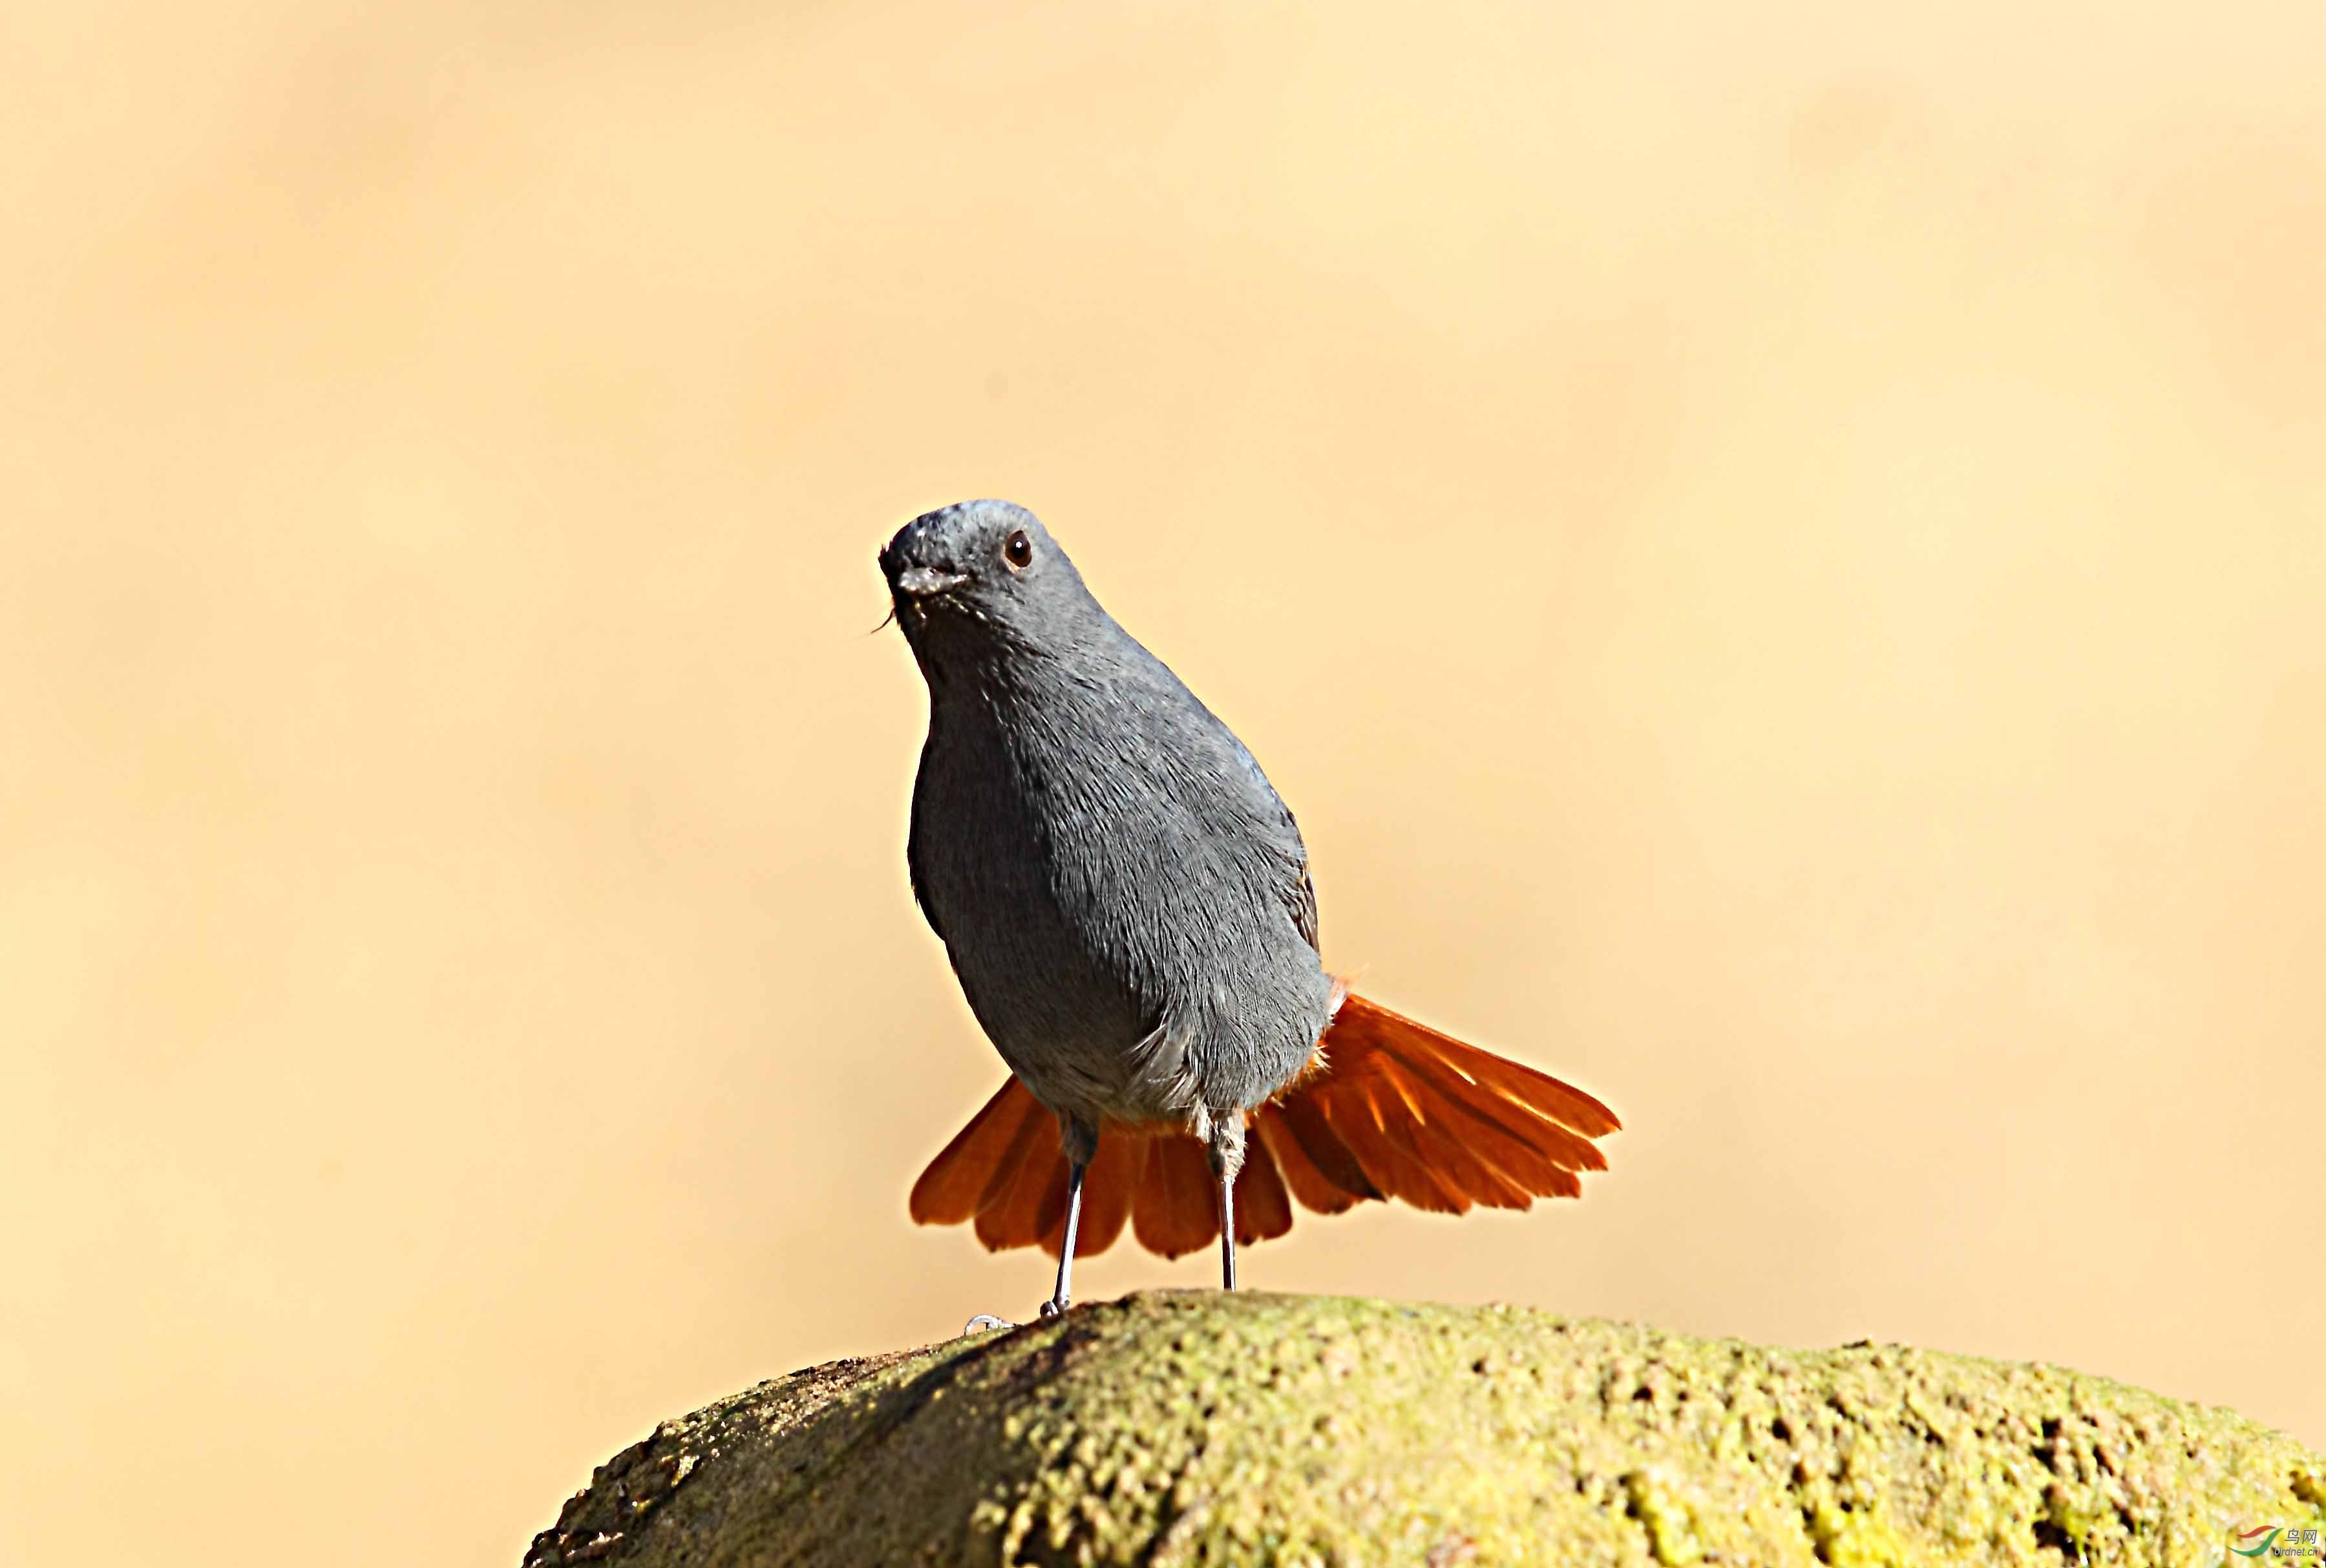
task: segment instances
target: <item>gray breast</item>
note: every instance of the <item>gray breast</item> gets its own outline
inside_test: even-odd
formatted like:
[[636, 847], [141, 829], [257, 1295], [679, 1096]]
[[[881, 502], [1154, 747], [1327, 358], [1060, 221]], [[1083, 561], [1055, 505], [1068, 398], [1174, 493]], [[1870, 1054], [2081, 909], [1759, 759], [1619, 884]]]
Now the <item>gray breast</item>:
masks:
[[1216, 1112], [1262, 1101], [1302, 1066], [1326, 1020], [1329, 989], [1301, 917], [1314, 930], [1302, 850], [1289, 816], [1236, 740], [1164, 670], [1174, 692], [1149, 693], [1138, 679], [967, 693], [935, 705], [915, 795], [910, 855], [916, 887], [978, 1019], [1007, 1062], [1053, 1108], [1139, 1120], [1181, 1117], [1199, 1103]]

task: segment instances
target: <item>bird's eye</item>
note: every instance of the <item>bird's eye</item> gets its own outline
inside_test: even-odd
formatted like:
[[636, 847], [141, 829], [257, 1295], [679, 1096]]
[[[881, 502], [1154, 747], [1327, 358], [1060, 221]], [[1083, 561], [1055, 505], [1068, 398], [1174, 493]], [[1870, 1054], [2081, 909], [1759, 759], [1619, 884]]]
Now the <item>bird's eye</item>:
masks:
[[1033, 552], [1028, 536], [1023, 529], [1014, 531], [1007, 537], [1003, 551], [1006, 562], [1012, 570], [1021, 570], [1030, 565]]

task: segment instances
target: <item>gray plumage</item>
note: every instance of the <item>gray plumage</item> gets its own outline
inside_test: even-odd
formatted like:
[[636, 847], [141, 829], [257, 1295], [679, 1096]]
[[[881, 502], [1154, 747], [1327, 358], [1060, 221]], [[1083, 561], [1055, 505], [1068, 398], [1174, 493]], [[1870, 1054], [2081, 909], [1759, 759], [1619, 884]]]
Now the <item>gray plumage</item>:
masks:
[[1060, 1116], [1066, 1150], [1078, 1167], [1090, 1158], [1102, 1119], [1184, 1122], [1211, 1144], [1214, 1168], [1231, 1181], [1242, 1153], [1244, 1110], [1268, 1099], [1304, 1066], [1330, 1017], [1332, 984], [1318, 961], [1315, 901], [1295, 820], [1244, 746], [1167, 667], [1111, 618], [1033, 514], [1007, 501], [978, 499], [928, 513], [902, 527], [879, 555], [903, 630], [930, 689], [930, 723], [913, 798], [908, 860], [914, 890], [982, 1028], [1031, 1094]]

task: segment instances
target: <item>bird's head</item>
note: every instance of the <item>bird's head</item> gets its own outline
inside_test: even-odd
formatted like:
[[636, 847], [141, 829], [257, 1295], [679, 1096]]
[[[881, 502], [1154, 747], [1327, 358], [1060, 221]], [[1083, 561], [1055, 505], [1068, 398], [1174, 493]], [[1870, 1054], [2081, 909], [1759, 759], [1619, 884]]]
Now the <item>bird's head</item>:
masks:
[[901, 527], [878, 555], [892, 597], [897, 621], [926, 672], [1061, 649], [1084, 630], [1096, 607], [1071, 562], [1029, 510], [1002, 499], [968, 500], [925, 513]]

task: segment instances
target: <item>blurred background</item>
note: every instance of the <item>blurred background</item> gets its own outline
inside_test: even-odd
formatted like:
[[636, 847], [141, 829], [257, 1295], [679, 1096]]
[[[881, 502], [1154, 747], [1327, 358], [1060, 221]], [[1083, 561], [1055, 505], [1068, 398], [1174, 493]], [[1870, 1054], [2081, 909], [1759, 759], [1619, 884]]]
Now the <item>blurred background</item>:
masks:
[[[594, 1464], [665, 1416], [811, 1361], [920, 1343], [1041, 1299], [1048, 1264], [906, 1221], [910, 1180], [1002, 1076], [911, 902], [901, 853], [925, 699], [871, 561], [895, 526], [935, 503], [1001, 494], [1040, 511], [1108, 605], [1245, 736], [1300, 816], [1315, 861], [1327, 956], [1393, 1005], [1577, 1080], [1627, 1118], [1585, 1201], [1456, 1221], [1370, 1207], [1247, 1255], [1261, 1288], [1525, 1303], [1808, 1347], [1865, 1337], [2075, 1366], [2239, 1411], [2326, 1446], [2319, 1119], [2326, 1091], [2326, 11], [2314, 5], [1636, 5], [443, 4], [353, 5], [12, 6], [0, 21], [0, 1465], [11, 1563], [511, 1563]], [[1090, 1296], [1212, 1278], [1122, 1246], [1077, 1279]]]

